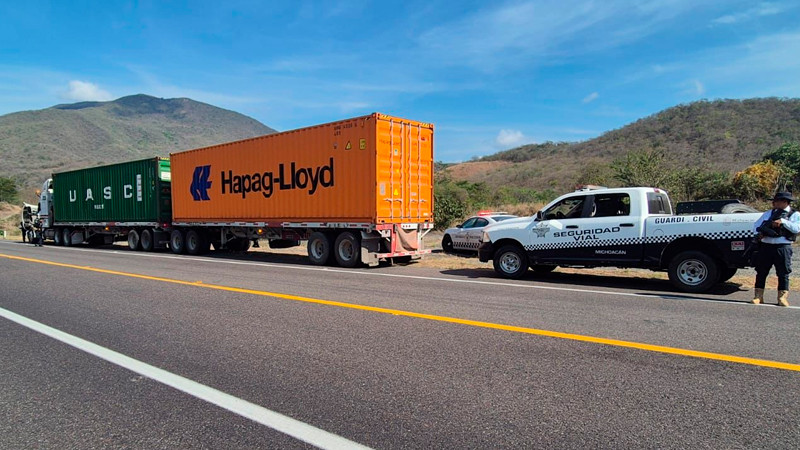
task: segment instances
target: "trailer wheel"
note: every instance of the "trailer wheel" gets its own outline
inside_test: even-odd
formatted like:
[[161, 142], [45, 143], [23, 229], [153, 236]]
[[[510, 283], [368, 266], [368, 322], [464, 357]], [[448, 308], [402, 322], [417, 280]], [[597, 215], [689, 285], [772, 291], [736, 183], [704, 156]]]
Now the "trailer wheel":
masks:
[[335, 258], [339, 266], [349, 268], [357, 267], [361, 262], [361, 256], [360, 243], [358, 237], [352, 232], [347, 231], [339, 234], [335, 240], [334, 249]]
[[173, 253], [178, 254], [182, 254], [186, 252], [186, 249], [184, 233], [179, 229], [175, 229], [171, 232], [170, 239], [170, 248]]
[[142, 251], [149, 252], [153, 251], [154, 247], [154, 237], [152, 229], [143, 229], [140, 236], [140, 242]]
[[72, 239], [71, 241], [72, 230], [68, 228], [64, 228], [62, 231], [62, 237], [63, 245], [66, 246], [72, 246]]
[[684, 292], [696, 293], [705, 292], [718, 282], [720, 274], [717, 262], [711, 256], [699, 251], [684, 251], [675, 256], [670, 262], [668, 269], [669, 279], [675, 287]]
[[62, 231], [60, 228], [56, 228], [53, 237], [55, 245], [59, 246], [63, 246], [64, 245]]
[[494, 268], [497, 273], [506, 278], [517, 279], [522, 277], [526, 272], [528, 268], [528, 261], [527, 256], [520, 246], [512, 245], [505, 245], [496, 252], [493, 260]]
[[191, 228], [186, 234], [185, 241], [186, 253], [193, 255], [201, 255], [208, 252], [210, 243], [204, 233]]
[[137, 251], [141, 249], [140, 242], [140, 237], [138, 231], [134, 229], [128, 230], [127, 238], [127, 242], [130, 250]]
[[236, 247], [237, 251], [246, 252], [250, 249], [251, 245], [251, 241], [249, 239], [245, 238], [239, 238], [238, 243], [237, 241]]
[[309, 238], [307, 248], [309, 260], [316, 265], [323, 265], [327, 264], [331, 256], [331, 244], [328, 236], [320, 232], [313, 232]]

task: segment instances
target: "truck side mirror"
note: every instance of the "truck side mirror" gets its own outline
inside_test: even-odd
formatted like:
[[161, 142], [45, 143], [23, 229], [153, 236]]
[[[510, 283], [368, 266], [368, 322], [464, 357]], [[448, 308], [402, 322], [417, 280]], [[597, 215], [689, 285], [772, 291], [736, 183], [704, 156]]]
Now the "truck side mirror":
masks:
[[541, 210], [539, 210], [536, 214], [536, 220], [539, 221], [544, 220], [544, 212]]

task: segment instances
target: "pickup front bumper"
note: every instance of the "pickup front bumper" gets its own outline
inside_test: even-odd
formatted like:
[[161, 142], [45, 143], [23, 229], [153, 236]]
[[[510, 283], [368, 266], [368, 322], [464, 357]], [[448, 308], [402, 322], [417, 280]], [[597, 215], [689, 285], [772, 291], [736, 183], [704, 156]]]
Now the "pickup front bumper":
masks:
[[488, 262], [493, 260], [495, 248], [492, 242], [482, 242], [478, 249], [478, 257], [481, 262]]

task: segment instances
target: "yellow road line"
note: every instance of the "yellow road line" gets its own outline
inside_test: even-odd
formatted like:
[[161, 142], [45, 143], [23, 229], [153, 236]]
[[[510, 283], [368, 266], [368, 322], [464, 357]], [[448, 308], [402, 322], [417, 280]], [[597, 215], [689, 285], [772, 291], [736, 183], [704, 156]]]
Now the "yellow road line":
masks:
[[499, 330], [577, 341], [677, 355], [730, 362], [800, 372], [800, 364], [796, 364], [685, 349], [620, 340], [515, 326], [420, 313], [334, 301], [277, 293], [210, 284], [206, 284], [201, 281], [186, 281], [110, 270], [55, 262], [9, 255], [0, 254], [4, 258], [120, 276], [233, 292], [262, 296], [309, 303], [422, 319]]

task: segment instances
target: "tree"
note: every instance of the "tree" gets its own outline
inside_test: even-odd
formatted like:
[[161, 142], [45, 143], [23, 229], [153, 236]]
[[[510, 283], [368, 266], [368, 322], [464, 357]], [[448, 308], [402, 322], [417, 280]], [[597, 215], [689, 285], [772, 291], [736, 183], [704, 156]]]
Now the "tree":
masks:
[[787, 142], [776, 150], [764, 156], [762, 162], [770, 161], [783, 166], [788, 169], [786, 175], [790, 177], [792, 186], [800, 186], [800, 180], [798, 176], [800, 173], [800, 143], [794, 142]]
[[612, 162], [611, 167], [614, 178], [620, 181], [623, 187], [642, 186], [668, 188], [672, 179], [673, 173], [670, 169], [669, 164], [663, 151], [655, 149], [632, 151]]
[[13, 179], [5, 177], [0, 177], [0, 201], [5, 202], [11, 203], [15, 203], [19, 201], [17, 185]]
[[781, 164], [777, 164], [770, 160], [767, 160], [750, 166], [744, 170], [735, 174], [733, 184], [737, 194], [741, 199], [748, 200], [754, 200], [765, 199], [769, 197], [775, 192], [779, 190], [785, 190], [786, 186], [794, 175], [794, 172]]

